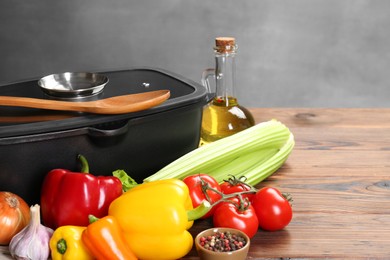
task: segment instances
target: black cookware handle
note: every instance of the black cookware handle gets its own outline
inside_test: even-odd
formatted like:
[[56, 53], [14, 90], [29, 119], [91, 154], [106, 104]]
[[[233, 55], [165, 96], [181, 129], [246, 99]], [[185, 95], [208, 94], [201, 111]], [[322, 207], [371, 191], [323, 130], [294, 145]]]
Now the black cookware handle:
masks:
[[112, 137], [119, 136], [124, 134], [128, 132], [129, 127], [129, 123], [127, 122], [123, 124], [120, 124], [119, 128], [117, 125], [105, 125], [93, 127], [88, 127], [88, 134], [89, 136], [98, 138], [103, 137]]

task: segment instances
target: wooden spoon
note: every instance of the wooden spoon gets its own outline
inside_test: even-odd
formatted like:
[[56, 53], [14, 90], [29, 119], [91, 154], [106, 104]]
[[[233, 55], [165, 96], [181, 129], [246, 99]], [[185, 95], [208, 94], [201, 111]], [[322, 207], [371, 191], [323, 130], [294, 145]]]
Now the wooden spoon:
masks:
[[112, 97], [94, 101], [86, 101], [82, 102], [74, 101], [68, 101], [50, 100], [34, 98], [22, 97], [0, 96], [0, 106], [11, 106], [35, 108], [62, 111], [75, 111], [100, 114], [120, 114], [134, 112], [144, 110], [158, 105], [167, 100], [170, 96], [170, 90], [159, 90], [153, 91]]

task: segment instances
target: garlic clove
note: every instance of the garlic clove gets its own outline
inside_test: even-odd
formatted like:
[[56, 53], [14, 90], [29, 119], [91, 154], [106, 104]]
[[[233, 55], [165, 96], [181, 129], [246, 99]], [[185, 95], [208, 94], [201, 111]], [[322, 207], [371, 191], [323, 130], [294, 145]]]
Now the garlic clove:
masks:
[[33, 260], [40, 259], [48, 259], [50, 255], [49, 241], [54, 231], [52, 229], [45, 226], [41, 224], [40, 211], [40, 207], [37, 203], [36, 205], [30, 207], [31, 217], [29, 224], [12, 238], [9, 246], [9, 250], [13, 258], [18, 259], [29, 259]]

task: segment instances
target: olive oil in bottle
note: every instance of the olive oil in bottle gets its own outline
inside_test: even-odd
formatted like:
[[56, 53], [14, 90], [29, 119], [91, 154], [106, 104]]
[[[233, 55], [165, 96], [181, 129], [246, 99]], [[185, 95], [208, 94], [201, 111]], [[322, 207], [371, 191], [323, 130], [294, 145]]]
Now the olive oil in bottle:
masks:
[[237, 51], [237, 46], [235, 43], [235, 39], [231, 37], [220, 37], [216, 39], [216, 45], [214, 49], [215, 53], [215, 59], [216, 63], [215, 70], [207, 70], [203, 73], [202, 80], [203, 84], [205, 84], [211, 94], [211, 88], [209, 82], [209, 77], [211, 76], [215, 77], [216, 94], [212, 101], [204, 107], [202, 121], [200, 146], [234, 134], [250, 127], [255, 124], [252, 114], [244, 107], [240, 106], [235, 95], [235, 58]]

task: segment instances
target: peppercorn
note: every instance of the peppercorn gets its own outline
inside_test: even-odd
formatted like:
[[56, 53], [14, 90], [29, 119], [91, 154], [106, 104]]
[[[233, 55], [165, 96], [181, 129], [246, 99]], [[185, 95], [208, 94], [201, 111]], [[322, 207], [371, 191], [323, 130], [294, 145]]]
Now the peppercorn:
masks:
[[200, 245], [204, 247], [206, 249], [216, 252], [229, 252], [241, 249], [245, 246], [247, 242], [243, 236], [232, 234], [229, 232], [216, 232], [212, 235], [200, 237]]

